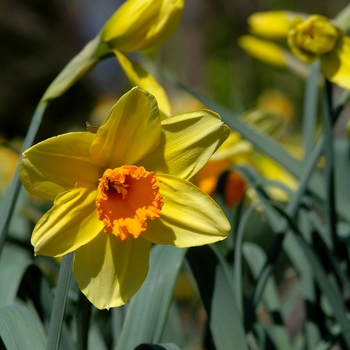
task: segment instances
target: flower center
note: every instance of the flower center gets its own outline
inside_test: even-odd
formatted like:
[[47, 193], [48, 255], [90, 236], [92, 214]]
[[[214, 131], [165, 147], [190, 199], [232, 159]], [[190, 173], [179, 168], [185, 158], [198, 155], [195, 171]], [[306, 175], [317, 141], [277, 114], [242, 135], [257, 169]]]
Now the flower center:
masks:
[[156, 177], [153, 172], [147, 172], [143, 166], [139, 167], [132, 165], [124, 165], [114, 169], [107, 169], [99, 181], [98, 190], [98, 194], [96, 198], [97, 214], [99, 220], [103, 221], [105, 225], [105, 232], [114, 234], [118, 239], [123, 240], [129, 239], [132, 235], [136, 239], [147, 227], [147, 218], [152, 220], [156, 218], [160, 217], [160, 212], [163, 205], [163, 198], [159, 192], [159, 181]]

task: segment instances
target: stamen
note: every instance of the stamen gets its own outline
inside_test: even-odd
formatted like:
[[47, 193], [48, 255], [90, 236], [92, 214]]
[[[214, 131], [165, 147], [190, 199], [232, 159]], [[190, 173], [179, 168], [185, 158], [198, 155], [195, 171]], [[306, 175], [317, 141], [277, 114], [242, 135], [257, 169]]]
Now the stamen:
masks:
[[153, 172], [148, 172], [143, 166], [139, 167], [132, 165], [124, 165], [114, 169], [107, 169], [100, 180], [98, 188], [98, 194], [96, 199], [97, 213], [98, 218], [105, 223], [105, 233], [113, 233], [118, 239], [123, 240], [129, 239], [132, 235], [136, 239], [147, 227], [147, 219], [154, 219], [160, 217], [160, 212], [163, 205], [163, 198], [159, 192], [159, 181], [156, 177]]

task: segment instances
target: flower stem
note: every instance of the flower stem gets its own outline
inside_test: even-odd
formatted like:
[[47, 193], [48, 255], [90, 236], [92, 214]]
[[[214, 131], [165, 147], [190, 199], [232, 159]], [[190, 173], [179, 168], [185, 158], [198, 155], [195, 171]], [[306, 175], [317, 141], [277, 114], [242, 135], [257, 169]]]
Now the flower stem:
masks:
[[21, 186], [19, 178], [19, 167], [21, 160], [23, 152], [33, 144], [35, 138], [43, 117], [43, 116], [48, 104], [47, 101], [43, 103], [39, 103], [35, 111], [33, 116], [21, 150], [21, 154], [18, 161], [17, 165], [11, 184], [4, 201], [7, 205], [3, 205], [0, 216], [3, 219], [0, 223], [0, 255], [5, 242], [10, 223], [14, 210]]

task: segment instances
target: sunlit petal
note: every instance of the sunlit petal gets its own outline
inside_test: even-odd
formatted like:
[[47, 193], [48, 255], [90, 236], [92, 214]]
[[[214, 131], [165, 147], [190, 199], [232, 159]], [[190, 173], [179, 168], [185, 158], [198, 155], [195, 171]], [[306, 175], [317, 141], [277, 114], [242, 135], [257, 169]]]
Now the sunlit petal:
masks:
[[58, 256], [63, 255], [75, 250], [95, 238], [99, 233], [103, 232], [103, 223], [97, 218], [95, 204], [95, 200], [97, 192], [97, 186], [86, 183], [78, 183], [75, 188], [63, 193], [56, 198], [53, 206], [38, 222], [33, 232], [31, 242], [35, 249], [35, 254], [54, 256]]
[[141, 163], [147, 169], [151, 169], [157, 173], [168, 173], [186, 179], [188, 179], [195, 175], [199, 170], [208, 160], [218, 147], [222, 144], [229, 134], [229, 129], [221, 120], [217, 114], [208, 110], [200, 110], [167, 118], [162, 121], [162, 125], [164, 132], [156, 152], [148, 155]]
[[346, 89], [350, 89], [350, 37], [343, 36], [333, 51], [325, 55], [321, 56], [321, 67], [324, 74], [329, 80]]
[[157, 101], [159, 108], [165, 115], [170, 116], [170, 106], [167, 95], [164, 90], [157, 82], [152, 75], [147, 72], [144, 68], [137, 63], [129, 59], [122, 53], [115, 50], [113, 50], [123, 70], [130, 82], [131, 86], [137, 86], [142, 89], [154, 95]]
[[97, 308], [101, 309], [119, 306], [124, 304], [129, 298], [133, 296], [140, 287], [147, 275], [149, 262], [150, 243], [141, 237], [124, 241], [118, 240], [114, 235], [103, 233], [97, 236], [94, 240], [83, 246], [75, 252], [74, 273], [80, 288], [87, 297]]
[[39, 143], [25, 151], [24, 153], [19, 172], [21, 181], [27, 191], [42, 198], [53, 200], [58, 194], [67, 190], [72, 189], [77, 181], [88, 182], [97, 185], [99, 177], [102, 175], [103, 171], [90, 160], [90, 148], [94, 135], [87, 132], [76, 132], [65, 134], [51, 138]]
[[104, 168], [114, 168], [126, 164], [134, 164], [156, 148], [160, 140], [161, 128], [158, 106], [154, 97], [147, 92], [134, 87], [132, 90], [122, 96], [119, 101], [115, 104], [106, 120], [99, 128], [91, 147], [91, 159], [98, 164], [106, 167]]
[[159, 175], [161, 193], [164, 199], [164, 205], [162, 209], [160, 218], [148, 222], [148, 227], [146, 231], [142, 233], [142, 237], [154, 243], [161, 244], [172, 244], [179, 247], [186, 247], [195, 246], [213, 243], [226, 238], [230, 229], [230, 224], [218, 205], [207, 195], [189, 182], [169, 175]]

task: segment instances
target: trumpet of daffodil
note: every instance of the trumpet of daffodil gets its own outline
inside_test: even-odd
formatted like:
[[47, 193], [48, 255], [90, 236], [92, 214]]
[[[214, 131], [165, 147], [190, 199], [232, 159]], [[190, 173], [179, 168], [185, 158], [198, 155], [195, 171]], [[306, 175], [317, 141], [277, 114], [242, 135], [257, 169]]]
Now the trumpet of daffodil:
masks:
[[158, 83], [151, 74], [146, 71], [142, 66], [128, 58], [126, 54], [141, 50], [150, 49], [158, 46], [172, 34], [178, 25], [181, 18], [184, 0], [128, 0], [111, 16], [95, 39], [89, 42], [81, 52], [69, 63], [48, 88], [43, 97], [42, 101], [58, 97], [79, 79], [89, 71], [102, 59], [111, 55], [115, 55], [132, 86], [137, 86], [151, 93], [156, 97], [160, 110], [166, 115], [170, 116], [170, 105], [166, 94], [164, 90]]
[[161, 119], [156, 100], [153, 95], [138, 88], [133, 88], [114, 105], [109, 115], [96, 132], [71, 132], [41, 142], [24, 152], [20, 168], [20, 178], [25, 188], [32, 194], [54, 201], [53, 207], [40, 219], [34, 229], [31, 241], [37, 254], [58, 257], [75, 251], [73, 270], [80, 289], [96, 307], [102, 309], [122, 305], [139, 289], [147, 274], [151, 244], [172, 244], [178, 247], [187, 247], [208, 244], [224, 239], [231, 227], [220, 208], [211, 198], [187, 180], [198, 172], [229, 134], [229, 130], [216, 113], [208, 110], [202, 110]]

